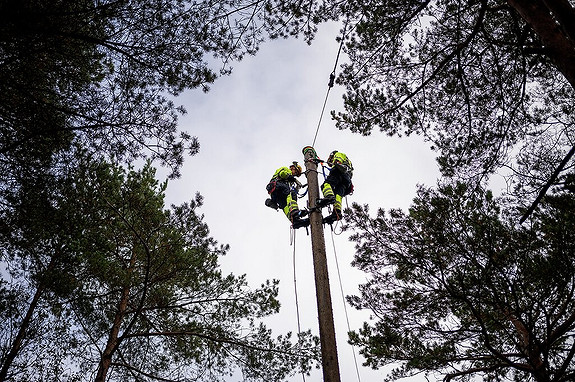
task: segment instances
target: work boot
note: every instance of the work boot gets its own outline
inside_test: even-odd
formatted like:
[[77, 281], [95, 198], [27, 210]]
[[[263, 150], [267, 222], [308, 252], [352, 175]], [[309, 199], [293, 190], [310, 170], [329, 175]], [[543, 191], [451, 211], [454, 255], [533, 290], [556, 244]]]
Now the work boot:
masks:
[[316, 206], [320, 208], [327, 206], [334, 203], [335, 201], [335, 196], [332, 196], [321, 199], [317, 199]]
[[326, 223], [331, 225], [333, 222], [341, 220], [342, 216], [341, 211], [335, 210], [331, 213], [331, 214], [323, 218], [322, 221], [325, 225]]
[[292, 227], [295, 229], [302, 228], [300, 227], [305, 227], [309, 226], [310, 222], [309, 218], [299, 219], [301, 218], [294, 218], [292, 223]]
[[266, 206], [274, 209], [277, 210], [279, 207], [273, 200], [268, 198], [268, 199], [265, 200], [265, 204]]

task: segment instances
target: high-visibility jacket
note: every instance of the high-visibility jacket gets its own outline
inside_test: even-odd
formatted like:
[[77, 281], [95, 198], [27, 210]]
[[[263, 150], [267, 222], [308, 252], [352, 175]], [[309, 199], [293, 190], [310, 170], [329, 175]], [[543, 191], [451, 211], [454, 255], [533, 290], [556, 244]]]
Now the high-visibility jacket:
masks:
[[288, 167], [282, 167], [277, 169], [267, 186], [268, 193], [270, 194], [272, 199], [284, 212], [288, 219], [292, 220], [294, 215], [298, 212], [297, 195], [297, 191], [290, 191], [290, 185], [295, 183], [295, 179], [290, 168]]
[[288, 181], [288, 177], [292, 175], [292, 170], [288, 167], [284, 166], [276, 170], [276, 171], [272, 177], [271, 181], [275, 181], [279, 180], [284, 181]]
[[332, 160], [332, 165], [333, 167], [337, 167], [342, 173], [347, 174], [351, 178], [353, 174], [353, 167], [351, 162], [347, 156], [347, 155], [339, 151], [334, 154], [334, 156]]

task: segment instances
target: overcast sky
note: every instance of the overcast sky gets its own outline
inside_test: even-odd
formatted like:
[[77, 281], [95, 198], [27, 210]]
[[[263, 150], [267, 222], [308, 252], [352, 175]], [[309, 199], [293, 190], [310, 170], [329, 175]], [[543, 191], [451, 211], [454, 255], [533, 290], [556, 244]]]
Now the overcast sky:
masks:
[[[335, 40], [340, 28], [333, 24], [322, 27], [311, 47], [301, 40], [278, 40], [265, 43], [258, 54], [235, 64], [232, 75], [218, 79], [207, 94], [197, 91], [187, 93], [177, 100], [189, 110], [180, 122], [182, 129], [200, 138], [200, 154], [186, 159], [181, 178], [170, 182], [167, 191], [167, 203], [180, 204], [191, 199], [197, 191], [204, 196], [204, 205], [201, 210], [214, 238], [231, 246], [229, 253], [222, 259], [222, 268], [225, 273], [245, 274], [254, 288], [268, 279], [280, 279], [281, 312], [265, 322], [278, 334], [290, 331], [297, 332], [297, 319], [294, 288], [294, 252], [301, 327], [319, 334], [310, 238], [304, 229], [296, 230], [295, 247], [291, 244], [290, 223], [282, 212], [273, 210], [263, 205], [267, 195], [265, 186], [277, 168], [299, 161], [304, 168], [302, 148], [312, 144], [328, 87], [329, 75], [333, 69], [339, 45]], [[332, 149], [346, 153], [353, 163], [355, 193], [344, 201], [344, 207], [353, 202], [370, 205], [371, 211], [381, 208], [408, 208], [414, 196], [417, 184], [435, 185], [438, 174], [433, 152], [417, 138], [391, 138], [377, 132], [368, 137], [338, 130], [329, 115], [329, 110], [342, 110], [342, 88], [336, 85], [331, 91], [315, 145], [318, 155], [325, 160]], [[358, 284], [365, 282], [367, 275], [350, 266], [355, 250], [347, 234], [334, 235], [335, 252], [329, 226], [325, 226], [325, 237], [342, 382], [357, 381], [353, 353], [357, 355], [362, 382], [382, 381], [387, 370], [373, 371], [361, 366], [363, 360], [356, 349], [347, 344], [347, 323], [335, 259], [336, 254], [345, 295], [356, 294]], [[360, 312], [347, 306], [351, 329], [358, 329], [364, 321], [369, 320], [369, 312]], [[307, 382], [322, 382], [322, 374], [320, 370], [305, 378]], [[306, 206], [307, 196], [298, 202], [301, 209]], [[303, 381], [300, 374], [292, 381]], [[409, 381], [423, 381], [422, 376]]]

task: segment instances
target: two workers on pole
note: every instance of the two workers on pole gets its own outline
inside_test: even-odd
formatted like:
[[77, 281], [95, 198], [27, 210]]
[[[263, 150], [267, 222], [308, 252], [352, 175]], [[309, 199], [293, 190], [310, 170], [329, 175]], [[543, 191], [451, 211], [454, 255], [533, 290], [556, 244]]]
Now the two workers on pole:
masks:
[[[309, 226], [308, 210], [300, 210], [297, 203], [297, 195], [300, 188], [305, 187], [296, 178], [302, 174], [302, 168], [295, 160], [290, 166], [281, 167], [275, 172], [266, 188], [270, 197], [265, 201], [265, 205], [276, 210], [281, 208], [295, 229]], [[353, 185], [351, 180], [353, 175], [353, 166], [347, 155], [334, 149], [329, 156], [327, 162], [329, 173], [321, 187], [323, 198], [317, 200], [316, 206], [320, 208], [333, 204], [333, 210], [331, 214], [323, 218], [323, 223], [331, 224], [342, 219], [342, 197], [353, 193]], [[325, 163], [320, 159], [315, 157], [316, 163]]]

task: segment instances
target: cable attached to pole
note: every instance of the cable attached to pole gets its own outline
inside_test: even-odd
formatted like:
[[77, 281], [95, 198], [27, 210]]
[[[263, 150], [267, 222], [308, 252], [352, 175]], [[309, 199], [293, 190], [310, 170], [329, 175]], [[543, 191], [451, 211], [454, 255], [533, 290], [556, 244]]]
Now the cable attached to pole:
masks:
[[343, 28], [339, 47], [337, 55], [335, 61], [333, 71], [331, 72], [328, 84], [328, 88], [326, 94], [318, 123], [314, 138], [313, 140], [312, 147], [315, 147], [315, 143], [318, 135], [321, 123], [327, 102], [331, 88], [333, 87], [336, 75], [336, 71], [338, 62], [342, 48], [346, 33], [347, 25], [347, 21], [346, 21]]
[[301, 331], [300, 317], [299, 310], [298, 294], [297, 287], [296, 266], [296, 254], [295, 237], [295, 233], [294, 231], [293, 256], [293, 269], [294, 285], [295, 299], [296, 311], [297, 319], [298, 335]]
[[319, 120], [315, 134], [312, 145], [314, 147], [320, 127], [322, 119], [325, 109], [331, 87], [328, 87], [328, 88], [323, 105], [320, 116]]

